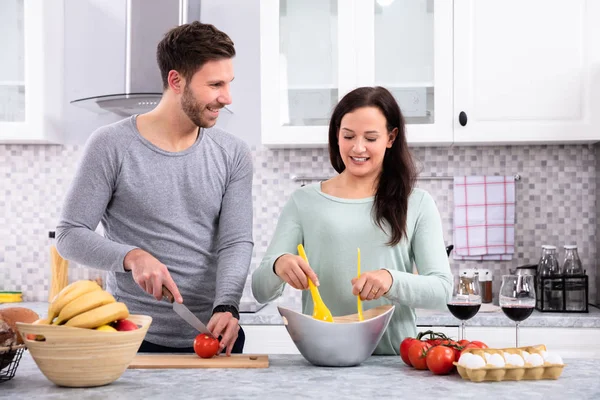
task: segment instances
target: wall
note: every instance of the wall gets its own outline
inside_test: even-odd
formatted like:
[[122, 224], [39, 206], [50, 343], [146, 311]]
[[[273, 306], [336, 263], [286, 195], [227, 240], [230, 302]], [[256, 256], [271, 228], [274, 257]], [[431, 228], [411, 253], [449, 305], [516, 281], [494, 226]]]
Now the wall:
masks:
[[[518, 173], [523, 177], [516, 185], [517, 200], [516, 213], [516, 253], [513, 261], [463, 262], [450, 261], [452, 268], [479, 266], [492, 269], [494, 274], [494, 296], [498, 293], [500, 276], [516, 266], [539, 261], [542, 243], [559, 246], [561, 258], [563, 244], [577, 243], [584, 267], [590, 276], [590, 300], [595, 299], [598, 286], [596, 264], [598, 250], [596, 246], [596, 189], [598, 150], [591, 145], [567, 146], [522, 146], [488, 147], [413, 148], [413, 154], [418, 159], [422, 175], [450, 176], [454, 175], [495, 174], [510, 175]], [[0, 145], [0, 209], [0, 290], [22, 290], [26, 300], [45, 300], [49, 282], [49, 240], [46, 232], [54, 228], [58, 219], [64, 194], [72, 177], [81, 153], [81, 146]], [[334, 173], [329, 165], [327, 152], [323, 149], [271, 150], [259, 146], [253, 148], [255, 172], [253, 187], [255, 245], [251, 269], [256, 268], [270, 241], [280, 210], [289, 196], [300, 185], [291, 178], [298, 175], [329, 176]], [[452, 180], [422, 180], [417, 183], [433, 195], [441, 214], [447, 243], [452, 243]], [[101, 272], [71, 266], [70, 279], [93, 277]], [[299, 308], [299, 293], [288, 288], [281, 302]], [[252, 300], [248, 283], [242, 300]]]

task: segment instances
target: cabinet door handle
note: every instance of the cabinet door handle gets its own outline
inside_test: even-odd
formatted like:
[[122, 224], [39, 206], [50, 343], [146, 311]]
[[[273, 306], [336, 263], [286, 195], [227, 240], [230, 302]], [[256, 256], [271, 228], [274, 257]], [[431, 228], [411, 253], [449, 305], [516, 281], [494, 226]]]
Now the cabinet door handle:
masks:
[[464, 127], [467, 123], [467, 114], [463, 111], [461, 111], [459, 115], [459, 121], [460, 125]]

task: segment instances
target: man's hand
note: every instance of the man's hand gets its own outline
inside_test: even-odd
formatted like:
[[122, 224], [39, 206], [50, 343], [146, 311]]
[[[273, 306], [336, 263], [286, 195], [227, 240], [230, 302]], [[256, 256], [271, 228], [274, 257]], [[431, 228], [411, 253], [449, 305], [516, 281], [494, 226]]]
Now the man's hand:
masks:
[[135, 249], [126, 254], [123, 263], [124, 269], [131, 271], [134, 280], [143, 290], [152, 295], [158, 300], [162, 300], [162, 286], [164, 285], [173, 295], [176, 302], [183, 303], [182, 297], [166, 266], [148, 252], [140, 249]]
[[234, 345], [237, 339], [239, 330], [240, 328], [238, 319], [234, 318], [230, 312], [218, 312], [213, 314], [207, 326], [208, 330], [217, 338], [221, 336], [219, 352], [226, 348], [226, 355], [230, 356]]
[[293, 287], [300, 290], [309, 289], [307, 277], [311, 279], [316, 286], [319, 286], [318, 278], [316, 274], [312, 269], [307, 262], [302, 259], [302, 257], [290, 254], [284, 254], [275, 261], [274, 267], [274, 271], [280, 278]]

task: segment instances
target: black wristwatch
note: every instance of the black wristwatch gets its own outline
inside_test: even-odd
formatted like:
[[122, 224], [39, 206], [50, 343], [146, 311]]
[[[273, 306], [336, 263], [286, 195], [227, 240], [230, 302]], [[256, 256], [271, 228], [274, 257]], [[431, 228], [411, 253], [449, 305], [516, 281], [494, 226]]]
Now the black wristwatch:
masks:
[[238, 319], [239, 321], [240, 317], [238, 309], [234, 306], [230, 305], [217, 305], [213, 310], [213, 314], [220, 312], [230, 312], [234, 318]]

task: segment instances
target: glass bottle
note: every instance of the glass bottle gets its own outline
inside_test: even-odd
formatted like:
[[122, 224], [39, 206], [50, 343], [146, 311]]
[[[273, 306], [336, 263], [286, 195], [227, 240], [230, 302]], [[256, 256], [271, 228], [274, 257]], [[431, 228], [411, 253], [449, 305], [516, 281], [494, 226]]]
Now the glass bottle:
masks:
[[563, 302], [562, 272], [558, 262], [556, 246], [548, 245], [542, 245], [542, 255], [538, 267], [538, 273], [539, 277], [538, 282], [543, 293], [540, 297], [540, 303], [543, 297], [543, 303], [540, 308], [547, 311], [564, 311]]
[[584, 311], [586, 307], [586, 294], [584, 272], [578, 253], [576, 245], [564, 245], [565, 255], [563, 266], [565, 278], [566, 301], [565, 308], [570, 311]]

